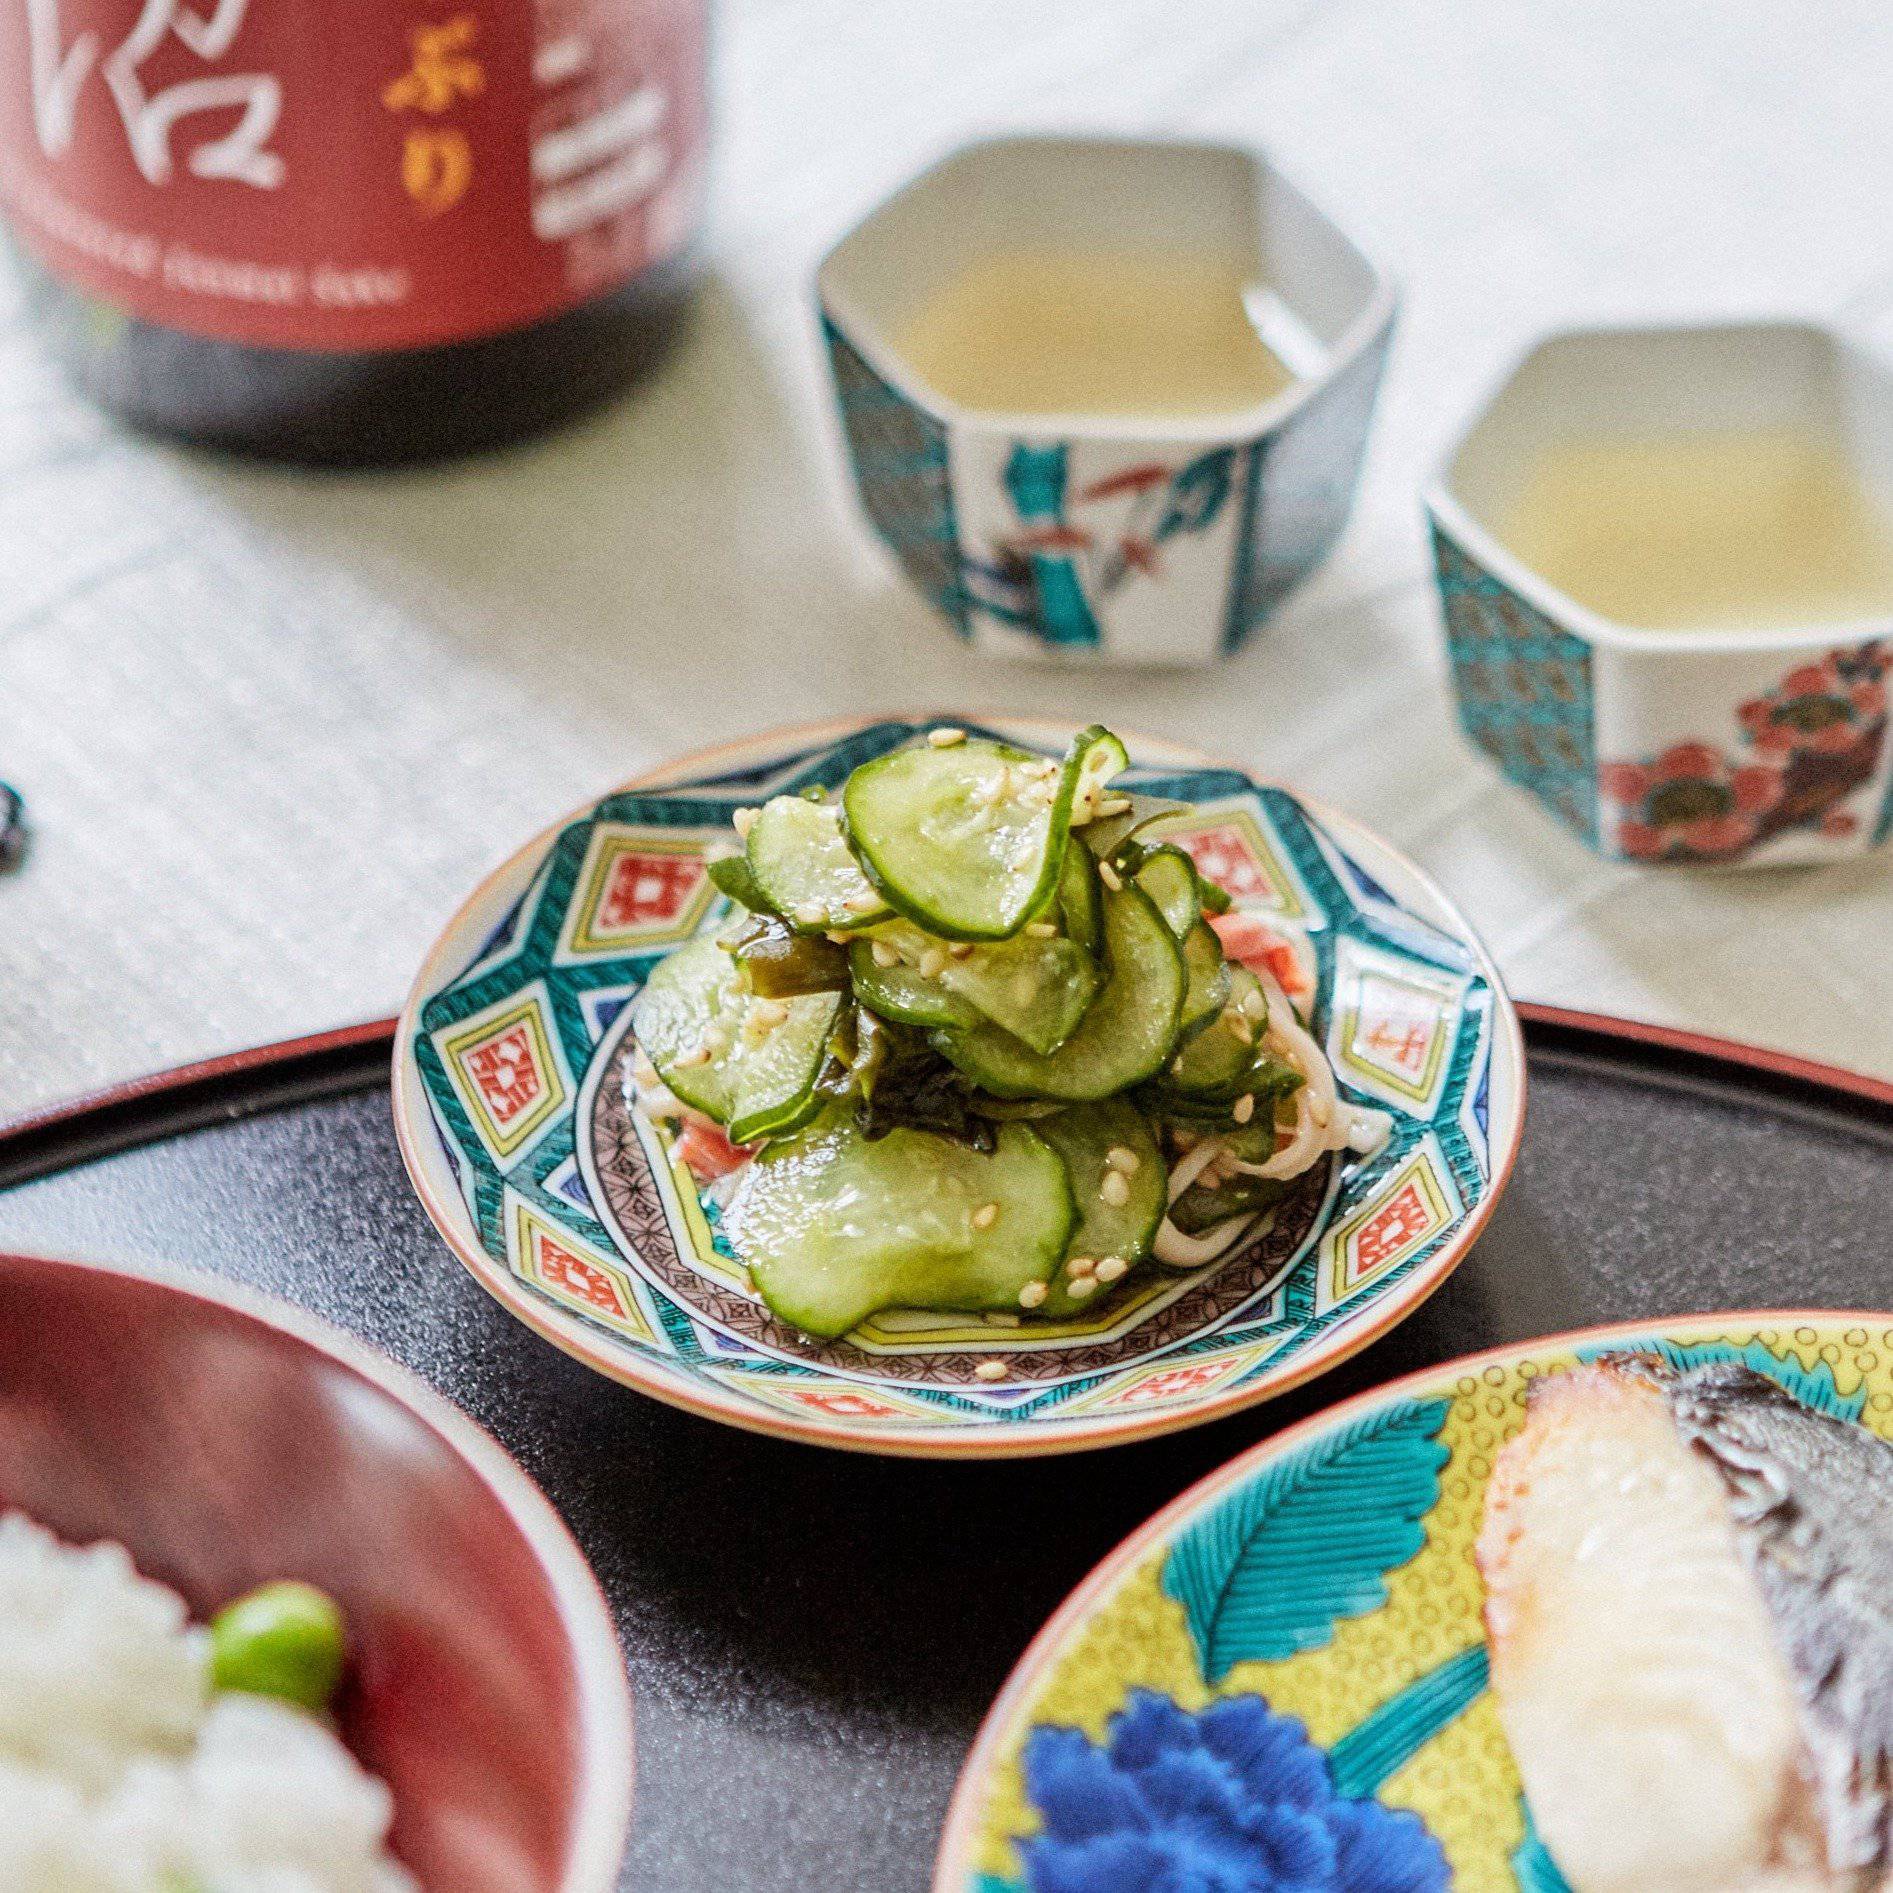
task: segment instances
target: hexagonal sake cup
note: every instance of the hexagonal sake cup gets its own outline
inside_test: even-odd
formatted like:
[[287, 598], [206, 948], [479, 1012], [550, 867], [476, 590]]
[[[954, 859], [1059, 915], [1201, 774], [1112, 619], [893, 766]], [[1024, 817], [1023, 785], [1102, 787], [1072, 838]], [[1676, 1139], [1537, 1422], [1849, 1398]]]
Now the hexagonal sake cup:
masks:
[[[1237, 647], [1328, 554], [1349, 516], [1397, 302], [1391, 284], [1347, 236], [1260, 156], [1228, 146], [1018, 136], [978, 143], [953, 153], [878, 208], [827, 255], [817, 276], [821, 315], [851, 468], [868, 520], [913, 583], [966, 639], [982, 648], [1043, 661], [1202, 666]], [[1114, 413], [1008, 414], [964, 407], [932, 388], [901, 353], [900, 332], [933, 293], [974, 260], [1034, 251], [1234, 255], [1255, 286], [1244, 306], [1293, 379], [1275, 396], [1247, 409], [1144, 419]]]
[[1887, 739], [1887, 685], [1893, 662], [1893, 618], [1737, 629], [1645, 629], [1606, 618], [1554, 586], [1508, 549], [1499, 531], [1537, 456], [1564, 441], [1626, 442], [1792, 428], [1838, 450], [1869, 496], [1893, 502], [1893, 378], [1884, 366], [1829, 330], [1795, 321], [1563, 331], [1537, 344], [1510, 372], [1458, 438], [1425, 494], [1459, 719], [1468, 737], [1600, 854], [1620, 860], [1688, 865], [1765, 866], [1829, 861], [1857, 854], [1883, 839], [1893, 824], [1893, 758]]

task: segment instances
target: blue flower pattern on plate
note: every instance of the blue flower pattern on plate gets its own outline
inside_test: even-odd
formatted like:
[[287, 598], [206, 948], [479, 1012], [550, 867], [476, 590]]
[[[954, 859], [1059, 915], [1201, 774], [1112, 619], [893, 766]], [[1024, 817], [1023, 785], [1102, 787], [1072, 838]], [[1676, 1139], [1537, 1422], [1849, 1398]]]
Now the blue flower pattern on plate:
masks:
[[1326, 1756], [1294, 1718], [1274, 1712], [1259, 1695], [1232, 1695], [1193, 1715], [1158, 1693], [1139, 1689], [1111, 1720], [1101, 1747], [1076, 1729], [1040, 1726], [1026, 1743], [1023, 1761], [1028, 1794], [1042, 1817], [1041, 1832], [1019, 1843], [1030, 1893], [1441, 1893], [1451, 1881], [1443, 1849], [1416, 1814], [1336, 1794]]

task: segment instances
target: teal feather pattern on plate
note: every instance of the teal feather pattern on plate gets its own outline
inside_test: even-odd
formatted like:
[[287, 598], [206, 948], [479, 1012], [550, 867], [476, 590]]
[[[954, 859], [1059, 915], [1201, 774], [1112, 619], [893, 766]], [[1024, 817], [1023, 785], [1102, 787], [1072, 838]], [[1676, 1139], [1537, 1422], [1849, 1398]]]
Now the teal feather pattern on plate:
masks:
[[1521, 1800], [1525, 1831], [1523, 1839], [1510, 1858], [1519, 1893], [1571, 1893], [1569, 1886], [1537, 1833], [1529, 1805]]
[[1404, 1688], [1333, 1745], [1328, 1756], [1336, 1793], [1349, 1798], [1371, 1798], [1408, 1761], [1479, 1697], [1487, 1684], [1489, 1668], [1487, 1648], [1481, 1643], [1467, 1648]]
[[1450, 1454], [1436, 1439], [1450, 1410], [1447, 1401], [1409, 1402], [1365, 1416], [1267, 1467], [1180, 1535], [1166, 1560], [1162, 1588], [1184, 1608], [1204, 1678], [1218, 1684], [1242, 1661], [1283, 1659], [1330, 1642], [1337, 1622], [1375, 1610], [1386, 1602], [1385, 1575], [1414, 1556], [1425, 1543], [1424, 1518], [1438, 1500], [1440, 1473]]

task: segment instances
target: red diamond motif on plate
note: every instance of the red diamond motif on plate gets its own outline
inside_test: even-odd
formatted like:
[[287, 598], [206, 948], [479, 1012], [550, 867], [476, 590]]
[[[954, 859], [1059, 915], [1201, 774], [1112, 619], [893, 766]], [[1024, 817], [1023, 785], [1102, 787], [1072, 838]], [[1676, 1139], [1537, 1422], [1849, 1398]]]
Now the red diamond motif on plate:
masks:
[[1227, 1360], [1210, 1360], [1195, 1364], [1169, 1369], [1156, 1374], [1130, 1388], [1110, 1404], [1127, 1406], [1162, 1401], [1193, 1392], [1214, 1383], [1228, 1373]]
[[670, 924], [677, 921], [702, 884], [706, 872], [701, 860], [694, 855], [626, 853], [613, 860], [597, 914], [597, 928], [607, 932], [619, 932], [650, 923]]
[[1260, 900], [1274, 902], [1278, 895], [1248, 839], [1234, 823], [1215, 826], [1177, 837], [1207, 879], [1224, 889], [1237, 903]]
[[543, 1281], [548, 1288], [568, 1293], [603, 1313], [625, 1320], [631, 1318], [618, 1285], [606, 1271], [540, 1233], [536, 1240], [538, 1269]]
[[853, 1392], [834, 1390], [792, 1389], [793, 1397], [803, 1405], [837, 1418], [887, 1418], [896, 1410], [881, 1402]]
[[1434, 1224], [1434, 1211], [1416, 1182], [1409, 1181], [1361, 1227], [1354, 1244], [1357, 1263], [1356, 1274], [1369, 1273], [1409, 1244], [1427, 1234]]
[[465, 1054], [464, 1066], [498, 1129], [506, 1130], [545, 1095], [546, 1088], [531, 1033], [523, 1020]]

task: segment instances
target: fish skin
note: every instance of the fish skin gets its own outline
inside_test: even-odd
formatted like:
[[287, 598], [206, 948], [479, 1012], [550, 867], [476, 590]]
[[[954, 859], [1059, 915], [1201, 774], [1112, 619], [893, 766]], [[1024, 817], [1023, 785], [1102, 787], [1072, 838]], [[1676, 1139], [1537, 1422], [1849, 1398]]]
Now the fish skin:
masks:
[[1893, 1869], [1893, 1446], [1864, 1427], [1806, 1406], [1772, 1380], [1738, 1363], [1712, 1363], [1668, 1378], [1665, 1390], [1680, 1433], [1724, 1482], [1741, 1552], [1760, 1588], [1802, 1703], [1804, 1732], [1816, 1783], [1827, 1865], [1841, 1887], [1884, 1887]]

